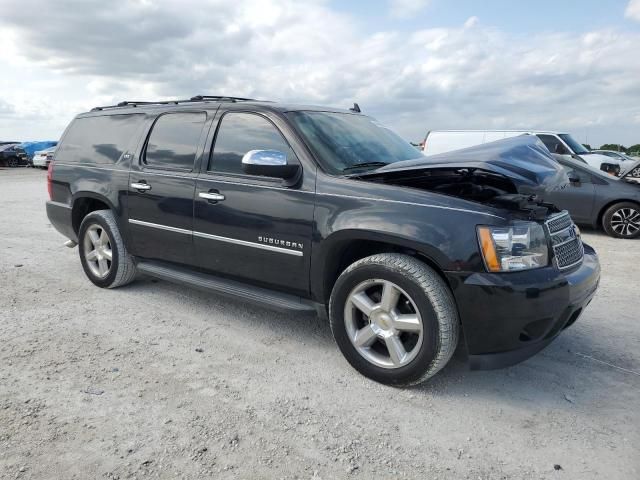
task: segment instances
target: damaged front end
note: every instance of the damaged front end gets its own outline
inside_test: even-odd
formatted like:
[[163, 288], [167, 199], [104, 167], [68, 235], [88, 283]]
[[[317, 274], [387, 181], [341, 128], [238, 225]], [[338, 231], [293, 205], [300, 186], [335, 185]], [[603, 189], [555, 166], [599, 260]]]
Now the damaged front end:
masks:
[[532, 220], [544, 220], [550, 213], [559, 212], [552, 204], [545, 202], [545, 197], [552, 192], [569, 187], [569, 180], [563, 168], [554, 159], [536, 136], [520, 136], [447, 153], [418, 159], [399, 162], [356, 176], [368, 181], [397, 185], [431, 191], [521, 213], [525, 217]]

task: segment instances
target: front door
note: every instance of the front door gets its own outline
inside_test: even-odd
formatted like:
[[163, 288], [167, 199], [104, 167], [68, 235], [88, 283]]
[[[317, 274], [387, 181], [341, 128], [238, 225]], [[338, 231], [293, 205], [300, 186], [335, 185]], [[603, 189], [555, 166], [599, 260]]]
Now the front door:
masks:
[[591, 175], [585, 170], [569, 164], [565, 164], [561, 160], [560, 164], [564, 168], [568, 175], [575, 177], [581, 181], [577, 182], [572, 182], [563, 189], [551, 192], [545, 196], [545, 200], [555, 204], [558, 208], [568, 210], [574, 222], [584, 224], [591, 224], [595, 198], [595, 189]]
[[147, 140], [140, 153], [138, 160], [134, 159], [130, 173], [128, 198], [129, 212], [129, 227], [132, 246], [132, 254], [144, 258], [164, 260], [184, 264], [193, 264], [193, 243], [192, 239], [193, 217], [193, 199], [197, 173], [194, 162], [202, 149], [201, 138], [207, 116], [204, 112], [164, 113], [155, 119]]
[[243, 174], [241, 162], [243, 155], [251, 150], [276, 150], [285, 153], [289, 162], [300, 162], [279, 128], [267, 116], [241, 111], [228, 111], [221, 116], [215, 135], [215, 142], [208, 164], [204, 161], [201, 175], [197, 179], [194, 207], [194, 245], [198, 265], [213, 272], [272, 288], [295, 292], [301, 295], [308, 293], [309, 285], [308, 271], [309, 267], [314, 203], [314, 168], [303, 166], [302, 177], [296, 185], [288, 186], [281, 180]]

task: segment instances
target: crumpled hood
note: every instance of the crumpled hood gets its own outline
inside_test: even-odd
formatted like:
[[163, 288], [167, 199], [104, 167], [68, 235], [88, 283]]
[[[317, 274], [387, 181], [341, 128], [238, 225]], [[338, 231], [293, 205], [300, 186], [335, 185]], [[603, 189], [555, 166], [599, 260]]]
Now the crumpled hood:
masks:
[[447, 168], [464, 168], [484, 170], [507, 177], [515, 186], [519, 193], [527, 195], [534, 194], [544, 197], [544, 192], [563, 189], [570, 183], [566, 173], [560, 164], [556, 162], [544, 145], [536, 136], [528, 135], [523, 135], [423, 158], [397, 162], [359, 176], [366, 177], [370, 175], [380, 176], [387, 173], [413, 170]]

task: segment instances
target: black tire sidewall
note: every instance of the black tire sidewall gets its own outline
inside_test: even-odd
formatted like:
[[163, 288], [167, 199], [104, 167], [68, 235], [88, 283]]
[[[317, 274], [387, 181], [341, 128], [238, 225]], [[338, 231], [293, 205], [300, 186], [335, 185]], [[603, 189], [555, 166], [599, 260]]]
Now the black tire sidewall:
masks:
[[[78, 237], [79, 241], [78, 245], [80, 258], [83, 269], [88, 278], [97, 286], [103, 288], [107, 288], [115, 281], [119, 266], [119, 254], [117, 242], [115, 241], [114, 232], [100, 214], [92, 213], [85, 217], [81, 224]], [[84, 247], [84, 237], [87, 229], [94, 224], [98, 225], [107, 232], [110, 240], [112, 255], [111, 267], [108, 275], [104, 278], [96, 277], [91, 271], [86, 261]]]
[[630, 236], [621, 235], [616, 232], [613, 229], [611, 225], [611, 220], [614, 213], [618, 210], [622, 208], [632, 208], [636, 210], [636, 211], [640, 211], [640, 205], [632, 202], [621, 202], [613, 205], [606, 210], [603, 216], [603, 228], [606, 233], [610, 236], [617, 238], [626, 239], [630, 239], [637, 238], [640, 234], [640, 230], [634, 234]]
[[[438, 349], [439, 329], [436, 312], [426, 294], [418, 284], [405, 274], [394, 271], [384, 266], [371, 264], [360, 266], [339, 279], [334, 286], [334, 292], [331, 297], [331, 304], [330, 309], [332, 330], [335, 340], [346, 359], [353, 367], [364, 375], [381, 383], [393, 385], [405, 385], [419, 380], [436, 358]], [[382, 279], [391, 281], [400, 287], [411, 297], [419, 311], [423, 325], [423, 341], [417, 356], [407, 365], [393, 369], [387, 369], [374, 365], [361, 356], [351, 342], [346, 329], [344, 315], [344, 308], [348, 295], [359, 283], [370, 279]]]

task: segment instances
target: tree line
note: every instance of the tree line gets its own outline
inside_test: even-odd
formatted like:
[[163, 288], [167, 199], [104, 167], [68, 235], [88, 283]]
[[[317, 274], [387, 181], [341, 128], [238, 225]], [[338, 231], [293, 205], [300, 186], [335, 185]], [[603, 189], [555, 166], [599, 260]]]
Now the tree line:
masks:
[[[624, 153], [635, 153], [640, 152], [640, 144], [635, 144], [628, 147], [623, 146], [625, 145], [613, 144], [603, 144], [597, 149], [602, 150], [609, 150], [618, 151]], [[592, 150], [592, 148], [588, 143], [583, 145], [590, 150]]]

